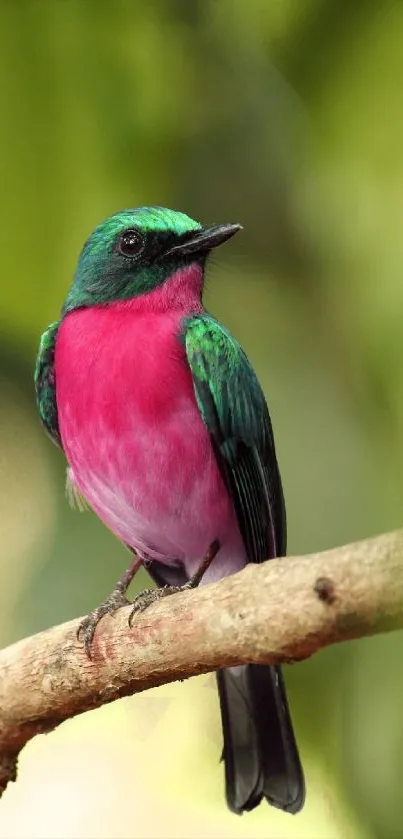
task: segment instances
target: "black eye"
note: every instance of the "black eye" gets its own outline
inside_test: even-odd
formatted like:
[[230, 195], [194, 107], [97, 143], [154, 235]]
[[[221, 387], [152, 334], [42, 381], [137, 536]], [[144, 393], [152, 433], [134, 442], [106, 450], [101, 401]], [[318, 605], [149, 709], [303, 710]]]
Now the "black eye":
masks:
[[121, 254], [128, 257], [133, 257], [138, 255], [144, 248], [144, 241], [143, 237], [139, 231], [135, 229], [127, 229], [122, 234], [120, 238], [118, 247]]

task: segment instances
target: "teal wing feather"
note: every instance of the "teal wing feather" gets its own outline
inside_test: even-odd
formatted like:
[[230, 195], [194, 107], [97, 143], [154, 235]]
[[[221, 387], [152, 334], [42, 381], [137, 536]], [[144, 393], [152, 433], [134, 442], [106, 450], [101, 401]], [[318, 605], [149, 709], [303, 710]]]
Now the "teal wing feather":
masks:
[[43, 425], [53, 441], [62, 448], [62, 445], [59, 428], [56, 395], [56, 387], [54, 362], [56, 338], [60, 322], [58, 321], [49, 325], [41, 336], [34, 377], [36, 394], [37, 405], [41, 421]]
[[264, 395], [249, 360], [238, 343], [228, 331], [211, 316], [206, 313], [185, 320], [183, 335], [188, 363], [192, 373], [196, 398], [201, 415], [210, 433], [218, 465], [233, 502], [249, 561], [257, 562], [286, 552], [286, 515], [280, 475], [277, 462], [270, 418]]

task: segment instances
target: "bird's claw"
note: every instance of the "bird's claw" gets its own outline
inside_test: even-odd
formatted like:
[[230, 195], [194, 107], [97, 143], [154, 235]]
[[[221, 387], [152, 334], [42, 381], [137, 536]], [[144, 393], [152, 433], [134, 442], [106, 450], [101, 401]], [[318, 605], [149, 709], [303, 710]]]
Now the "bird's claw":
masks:
[[103, 603], [90, 613], [81, 623], [77, 631], [77, 639], [82, 642], [85, 651], [88, 658], [92, 659], [91, 649], [94, 636], [99, 621], [107, 614], [114, 615], [118, 609], [128, 605], [130, 602], [117, 587], [106, 599]]
[[146, 589], [139, 593], [134, 599], [132, 603], [132, 609], [128, 618], [129, 627], [132, 628], [133, 619], [136, 614], [139, 614], [145, 610], [155, 602], [167, 596], [171, 595], [188, 588], [187, 582], [184, 586], [171, 586], [167, 585], [162, 588], [154, 589]]
[[207, 553], [201, 562], [196, 572], [185, 584], [177, 586], [171, 585], [166, 585], [162, 588], [154, 589], [145, 589], [136, 596], [132, 604], [132, 608], [128, 620], [130, 629], [132, 626], [134, 616], [142, 612], [146, 609], [153, 603], [167, 596], [192, 589], [197, 587], [219, 550], [221, 544], [216, 539], [210, 546]]
[[118, 609], [128, 605], [132, 606], [128, 619], [129, 627], [132, 628], [134, 616], [142, 612], [155, 602], [167, 596], [197, 587], [220, 547], [218, 540], [214, 540], [195, 573], [185, 584], [177, 586], [166, 585], [162, 588], [144, 590], [137, 595], [131, 603], [124, 595], [131, 581], [138, 566], [138, 561], [130, 567], [123, 577], [119, 580], [114, 590], [101, 605], [91, 612], [81, 623], [77, 631], [77, 640], [82, 641], [87, 657], [92, 660], [91, 649], [95, 631], [100, 620], [107, 614], [113, 615]]

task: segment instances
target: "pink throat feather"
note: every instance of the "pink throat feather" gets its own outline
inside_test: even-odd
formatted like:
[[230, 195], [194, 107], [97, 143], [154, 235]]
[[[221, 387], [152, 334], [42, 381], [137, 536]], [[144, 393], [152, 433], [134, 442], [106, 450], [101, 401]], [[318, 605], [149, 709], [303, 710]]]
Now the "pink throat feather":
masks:
[[70, 478], [104, 523], [125, 543], [135, 549], [141, 556], [169, 564], [182, 564], [188, 576], [192, 574], [211, 543], [218, 538], [223, 547], [204, 580], [217, 579], [244, 566], [246, 559], [233, 508], [218, 468], [207, 429], [203, 422], [195, 398], [192, 378], [180, 336], [184, 318], [202, 312], [201, 295], [203, 276], [200, 266], [192, 265], [174, 275], [155, 291], [137, 298], [73, 311], [63, 320], [57, 339], [55, 365], [59, 424], [65, 453], [70, 466]]

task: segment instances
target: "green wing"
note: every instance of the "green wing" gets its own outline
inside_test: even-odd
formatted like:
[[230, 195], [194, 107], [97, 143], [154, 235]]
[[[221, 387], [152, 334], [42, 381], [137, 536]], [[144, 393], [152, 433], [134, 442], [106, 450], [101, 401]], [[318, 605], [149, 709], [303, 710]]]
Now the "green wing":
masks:
[[286, 522], [284, 501], [270, 418], [264, 396], [256, 376], [243, 350], [227, 330], [207, 313], [186, 320], [184, 324], [184, 340], [188, 362], [193, 376], [196, 399], [203, 419], [210, 433], [221, 474], [233, 501], [249, 561], [258, 562], [277, 555], [284, 555], [286, 548]]
[[57, 334], [60, 322], [58, 321], [49, 325], [41, 337], [34, 375], [37, 404], [41, 421], [53, 441], [62, 448], [62, 444], [59, 429], [58, 416], [56, 398], [56, 389], [54, 363], [55, 347]]

